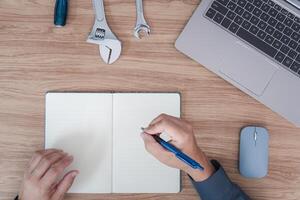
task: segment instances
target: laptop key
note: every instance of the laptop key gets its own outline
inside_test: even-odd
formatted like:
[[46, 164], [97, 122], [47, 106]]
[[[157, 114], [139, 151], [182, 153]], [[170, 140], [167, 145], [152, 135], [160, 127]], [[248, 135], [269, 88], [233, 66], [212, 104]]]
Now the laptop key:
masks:
[[231, 23], [231, 20], [227, 18], [224, 18], [224, 19], [221, 24], [223, 27], [228, 28]]
[[285, 35], [290, 36], [292, 34], [293, 30], [290, 28], [289, 27], [285, 27], [284, 31], [283, 32]]
[[247, 11], [245, 11], [242, 16], [244, 19], [249, 20], [250, 20], [251, 16], [252, 18], [252, 14], [251, 14]]
[[291, 40], [289, 44], [289, 47], [293, 49], [296, 49], [298, 45], [297, 42], [296, 42], [292, 40]]
[[217, 11], [224, 15], [226, 15], [226, 14], [228, 11], [228, 9], [224, 6], [217, 2], [213, 2], [212, 6], [211, 7]]
[[239, 6], [237, 6], [235, 10], [235, 13], [239, 15], [242, 15], [244, 11], [244, 9]]
[[298, 33], [294, 32], [293, 33], [291, 36], [292, 39], [296, 41], [298, 41], [300, 36], [299, 35]]
[[274, 8], [278, 11], [280, 11], [282, 8], [280, 5], [276, 4], [275, 4]]
[[260, 19], [261, 19], [266, 22], [269, 20], [270, 16], [265, 13], [262, 13], [261, 17], [260, 15]]
[[269, 14], [273, 17], [276, 17], [277, 13], [278, 15], [278, 11], [277, 11], [273, 8], [271, 8], [268, 13]]
[[254, 6], [252, 4], [248, 3], [247, 3], [245, 7], [245, 8], [248, 12], [252, 12], [254, 10]]
[[261, 8], [264, 12], [268, 12], [270, 10], [270, 6], [266, 4], [263, 4]]
[[267, 24], [265, 22], [261, 21], [260, 21], [258, 25], [259, 28], [263, 30], [267, 27]]
[[236, 7], [236, 4], [232, 3], [234, 2], [229, 2], [228, 6], [227, 4], [227, 8], [228, 8], [233, 11]]
[[275, 40], [272, 45], [274, 48], [279, 49], [282, 45], [282, 43], [280, 41], [276, 40]]
[[246, 29], [247, 31], [249, 29], [251, 25], [250, 22], [249, 22], [245, 20], [242, 25], [242, 27]]
[[273, 35], [277, 40], [280, 40], [283, 34], [277, 30], [276, 30]]
[[299, 54], [296, 59], [296, 61], [300, 63], [300, 54]]
[[263, 41], [259, 39], [255, 36], [253, 35], [243, 28], [239, 28], [239, 30], [237, 32], [237, 36], [244, 40], [250, 44], [254, 46], [263, 52], [272, 57], [274, 57], [276, 55], [277, 51], [275, 48], [269, 45]]
[[[252, 25], [249, 30], [252, 34], [256, 35], [259, 30], [259, 28], [253, 25]], [[300, 48], [299, 47], [299, 49], [300, 49]]]
[[275, 26], [277, 24], [277, 20], [272, 17], [268, 20], [268, 24], [272, 26]]
[[268, 35], [267, 35], [265, 39], [266, 42], [271, 45], [274, 41], [274, 38], [272, 36]]
[[299, 54], [300, 52], [300, 46], [299, 44], [296, 50]]
[[293, 24], [293, 20], [289, 19], [291, 18], [286, 18], [286, 20], [284, 22], [285, 25], [289, 27]]
[[252, 17], [250, 20], [251, 23], [255, 25], [257, 25], [259, 21], [259, 19], [257, 17], [253, 16]]
[[287, 45], [289, 43], [290, 39], [290, 38], [285, 35], [284, 34], [280, 41]]
[[287, 46], [286, 45], [282, 45], [281, 49], [279, 50], [285, 54], [287, 54], [290, 50], [291, 49]]
[[287, 10], [283, 8], [281, 11], [281, 13], [283, 13], [285, 15], [289, 14], [288, 13], [288, 11]]
[[243, 18], [237, 15], [234, 20], [234, 22], [238, 24], [238, 25], [242, 24], [243, 20], [244, 22]]
[[283, 66], [284, 65], [289, 68], [291, 65], [293, 61], [291, 58], [287, 57], [286, 57], [283, 62]]
[[260, 39], [264, 40], [265, 36], [266, 38], [266, 33], [261, 30], [259, 30], [259, 33], [258, 31], [257, 35]]
[[263, 2], [260, 0], [254, 0], [253, 3], [256, 7], [260, 7], [261, 6]]
[[274, 33], [275, 29], [272, 27], [268, 25], [265, 31], [269, 34], [272, 35]]
[[288, 54], [289, 57], [293, 59], [295, 59], [297, 55], [297, 53], [293, 50], [291, 49]]
[[210, 9], [206, 12], [206, 16], [212, 19], [215, 15], [216, 13], [216, 11], [211, 8], [208, 8]]
[[235, 18], [236, 14], [231, 11], [229, 11], [226, 16], [230, 19], [233, 20]]
[[259, 17], [261, 15], [262, 11], [259, 9], [257, 8], [256, 7], [252, 13], [256, 16]]
[[300, 72], [299, 70], [300, 68], [300, 64], [296, 62], [293, 62], [293, 63], [290, 68], [291, 70], [297, 73], [298, 72]]
[[215, 22], [220, 23], [221, 23], [222, 19], [223, 21], [224, 16], [219, 13], [217, 13], [213, 19]]
[[294, 19], [295, 15], [289, 12], [288, 15], [288, 16], [290, 19]]
[[272, 8], [275, 4], [274, 2], [269, 0], [268, 2], [268, 6], [269, 4]]
[[276, 17], [277, 20], [281, 22], [282, 22], [286, 19], [285, 15], [281, 14], [283, 13], [278, 13], [278, 15]]
[[239, 25], [233, 22], [233, 24], [232, 22], [229, 28], [229, 29], [232, 33], [236, 33], [239, 27]]
[[237, 4], [242, 7], [244, 7], [246, 5], [247, 1], [245, 0], [238, 0]]
[[294, 31], [298, 32], [300, 29], [300, 24], [294, 22], [292, 26], [291, 27]]
[[276, 26], [277, 30], [282, 31], [283, 31], [285, 27], [282, 23], [278, 22]]
[[281, 63], [285, 57], [286, 56], [282, 53], [280, 52], [279, 51], [275, 57], [275, 61], [276, 60]]

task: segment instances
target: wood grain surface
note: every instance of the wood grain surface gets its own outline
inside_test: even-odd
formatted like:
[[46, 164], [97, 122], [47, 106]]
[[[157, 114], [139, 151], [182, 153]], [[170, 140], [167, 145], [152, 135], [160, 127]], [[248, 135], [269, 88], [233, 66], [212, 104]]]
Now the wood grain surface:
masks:
[[[94, 22], [94, 17], [91, 0], [70, 0], [69, 16], [67, 24], [64, 28], [53, 28], [53, 14], [54, 0], [0, 0], [0, 200], [12, 200], [17, 193], [22, 179], [23, 172], [33, 152], [44, 147], [44, 108], [45, 92], [50, 91], [177, 91], [182, 93], [183, 117], [194, 125], [198, 143], [210, 158], [218, 159], [222, 163], [230, 178], [244, 189], [253, 199], [264, 200], [295, 200], [300, 199], [300, 130], [272, 111], [232, 86], [203, 67], [180, 53], [174, 47], [174, 42], [199, 2], [195, 0], [144, 0], [145, 14], [152, 30], [150, 37], [138, 40], [131, 35], [135, 22], [135, 0], [105, 0], [106, 16], [110, 26], [122, 42], [123, 46], [121, 58], [112, 65], [107, 65], [99, 58], [98, 46], [86, 43], [86, 39]], [[249, 180], [240, 176], [238, 170], [239, 130], [250, 123], [267, 127], [270, 133], [270, 163], [268, 176], [260, 180]], [[121, 200], [126, 199], [163, 200], [199, 199], [187, 176], [183, 173], [183, 189], [181, 193], [164, 195], [158, 194], [90, 195], [67, 195], [66, 200]]]

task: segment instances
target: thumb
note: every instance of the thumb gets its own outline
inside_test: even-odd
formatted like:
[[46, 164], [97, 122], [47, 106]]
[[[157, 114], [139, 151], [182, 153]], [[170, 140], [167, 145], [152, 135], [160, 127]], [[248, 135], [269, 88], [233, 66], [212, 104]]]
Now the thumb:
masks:
[[152, 136], [146, 133], [141, 133], [141, 136], [143, 140], [145, 145], [145, 149], [151, 154], [155, 157], [159, 159], [159, 161], [162, 156], [165, 156], [171, 154], [158, 143], [156, 141]]
[[76, 177], [79, 173], [79, 171], [75, 170], [68, 172], [59, 183], [58, 182], [57, 188], [52, 197], [52, 200], [62, 200], [65, 194], [69, 189], [72, 185]]

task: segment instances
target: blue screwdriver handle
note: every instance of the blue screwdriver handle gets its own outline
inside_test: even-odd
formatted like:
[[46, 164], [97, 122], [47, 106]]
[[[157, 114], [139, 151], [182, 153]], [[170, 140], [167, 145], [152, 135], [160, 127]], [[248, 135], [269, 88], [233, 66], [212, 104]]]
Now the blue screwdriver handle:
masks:
[[61, 27], [65, 25], [66, 23], [68, 11], [68, 0], [56, 0], [54, 14], [54, 23], [56, 27]]
[[185, 163], [190, 166], [194, 169], [200, 169], [202, 171], [205, 169], [197, 162], [181, 151], [171, 144], [163, 140], [163, 139], [156, 135], [155, 135], [153, 136], [156, 141], [167, 150], [175, 154], [176, 157]]

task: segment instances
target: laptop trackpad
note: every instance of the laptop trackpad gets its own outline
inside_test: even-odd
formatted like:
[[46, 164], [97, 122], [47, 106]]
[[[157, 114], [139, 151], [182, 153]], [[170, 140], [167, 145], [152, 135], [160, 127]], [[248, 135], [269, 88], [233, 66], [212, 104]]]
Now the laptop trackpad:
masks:
[[[267, 60], [269, 58], [264, 58], [260, 53], [253, 49], [240, 42], [236, 42], [236, 46], [235, 51], [231, 51], [230, 50], [226, 52], [222, 59], [224, 64], [220, 70], [220, 72], [240, 85], [258, 96], [262, 95], [265, 88], [272, 78], [274, 74], [277, 70], [277, 67]], [[238, 54], [233, 54], [236, 53], [238, 48]], [[231, 59], [223, 59], [226, 58], [233, 58]]]

